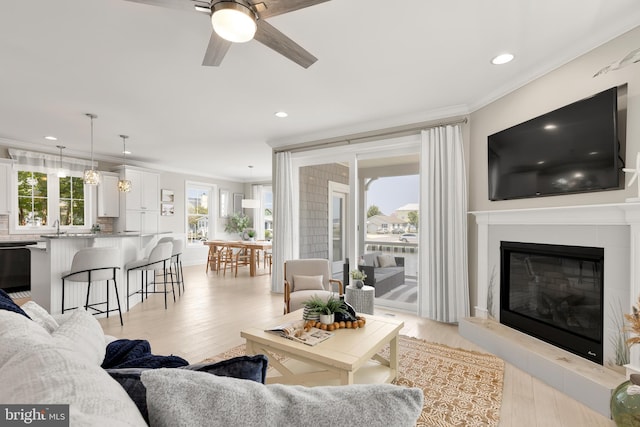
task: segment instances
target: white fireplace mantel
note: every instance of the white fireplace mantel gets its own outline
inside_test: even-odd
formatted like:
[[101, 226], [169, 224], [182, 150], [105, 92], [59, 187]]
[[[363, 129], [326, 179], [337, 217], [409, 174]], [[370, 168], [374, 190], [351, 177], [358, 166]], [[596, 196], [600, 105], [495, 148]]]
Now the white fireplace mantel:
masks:
[[[477, 253], [477, 286], [478, 304], [475, 308], [475, 317], [488, 318], [487, 299], [490, 278], [489, 269], [489, 240], [490, 226], [502, 225], [569, 226], [605, 226], [612, 225], [629, 227], [628, 239], [629, 257], [628, 261], [629, 269], [629, 309], [637, 300], [640, 290], [640, 203], [622, 203], [618, 204], [607, 204], [572, 206], [523, 209], [483, 211], [468, 212], [475, 217], [477, 225], [477, 240], [478, 244]], [[640, 346], [632, 346], [631, 362], [633, 366], [640, 366]]]
[[536, 225], [552, 224], [557, 225], [627, 225], [640, 224], [640, 203], [625, 203], [623, 204], [611, 204], [589, 205], [556, 207], [483, 211], [473, 211], [468, 213], [475, 216], [478, 225], [515, 225], [519, 224]]

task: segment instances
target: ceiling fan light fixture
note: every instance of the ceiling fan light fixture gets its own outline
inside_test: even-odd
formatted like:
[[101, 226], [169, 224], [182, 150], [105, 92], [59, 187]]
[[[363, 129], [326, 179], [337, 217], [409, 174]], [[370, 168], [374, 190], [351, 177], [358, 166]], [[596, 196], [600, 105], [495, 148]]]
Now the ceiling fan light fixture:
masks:
[[228, 1], [221, 1], [213, 5], [211, 9], [212, 12], [211, 19], [214, 31], [221, 37], [226, 40], [237, 43], [243, 43], [252, 40], [255, 34], [257, 27], [255, 13], [248, 7], [239, 3]]

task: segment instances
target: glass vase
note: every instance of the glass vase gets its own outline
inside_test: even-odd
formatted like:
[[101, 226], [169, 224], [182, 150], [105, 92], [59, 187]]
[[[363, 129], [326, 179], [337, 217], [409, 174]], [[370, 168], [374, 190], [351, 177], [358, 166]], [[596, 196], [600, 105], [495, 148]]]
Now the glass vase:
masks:
[[618, 427], [635, 427], [640, 426], [640, 394], [629, 395], [627, 392], [628, 387], [632, 385], [631, 381], [626, 381], [618, 386], [613, 392], [611, 400], [611, 413], [614, 421]]

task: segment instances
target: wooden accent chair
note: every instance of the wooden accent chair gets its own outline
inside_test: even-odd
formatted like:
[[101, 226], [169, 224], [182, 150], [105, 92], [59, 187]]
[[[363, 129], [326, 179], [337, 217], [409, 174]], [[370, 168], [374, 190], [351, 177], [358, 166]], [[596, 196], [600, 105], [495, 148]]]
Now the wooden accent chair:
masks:
[[[314, 295], [327, 299], [332, 295], [343, 295], [343, 286], [342, 281], [332, 278], [330, 260], [316, 258], [311, 259], [289, 260], [284, 262], [284, 312], [285, 314], [302, 308], [304, 302]], [[332, 287], [337, 284], [337, 294]]]

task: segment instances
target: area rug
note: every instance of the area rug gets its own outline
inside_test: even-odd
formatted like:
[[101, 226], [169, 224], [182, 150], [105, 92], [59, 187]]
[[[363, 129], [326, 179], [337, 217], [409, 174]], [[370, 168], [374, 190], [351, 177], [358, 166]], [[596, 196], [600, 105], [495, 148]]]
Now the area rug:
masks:
[[[398, 378], [392, 383], [405, 386], [421, 388], [424, 392], [424, 407], [416, 426], [432, 427], [437, 426], [448, 427], [452, 426], [487, 427], [498, 425], [502, 397], [504, 362], [495, 356], [488, 354], [453, 348], [419, 339], [400, 335], [399, 343], [400, 363]], [[245, 354], [245, 345], [239, 345], [206, 361], [218, 361]], [[388, 358], [390, 348], [387, 346], [379, 352], [383, 357]]]

